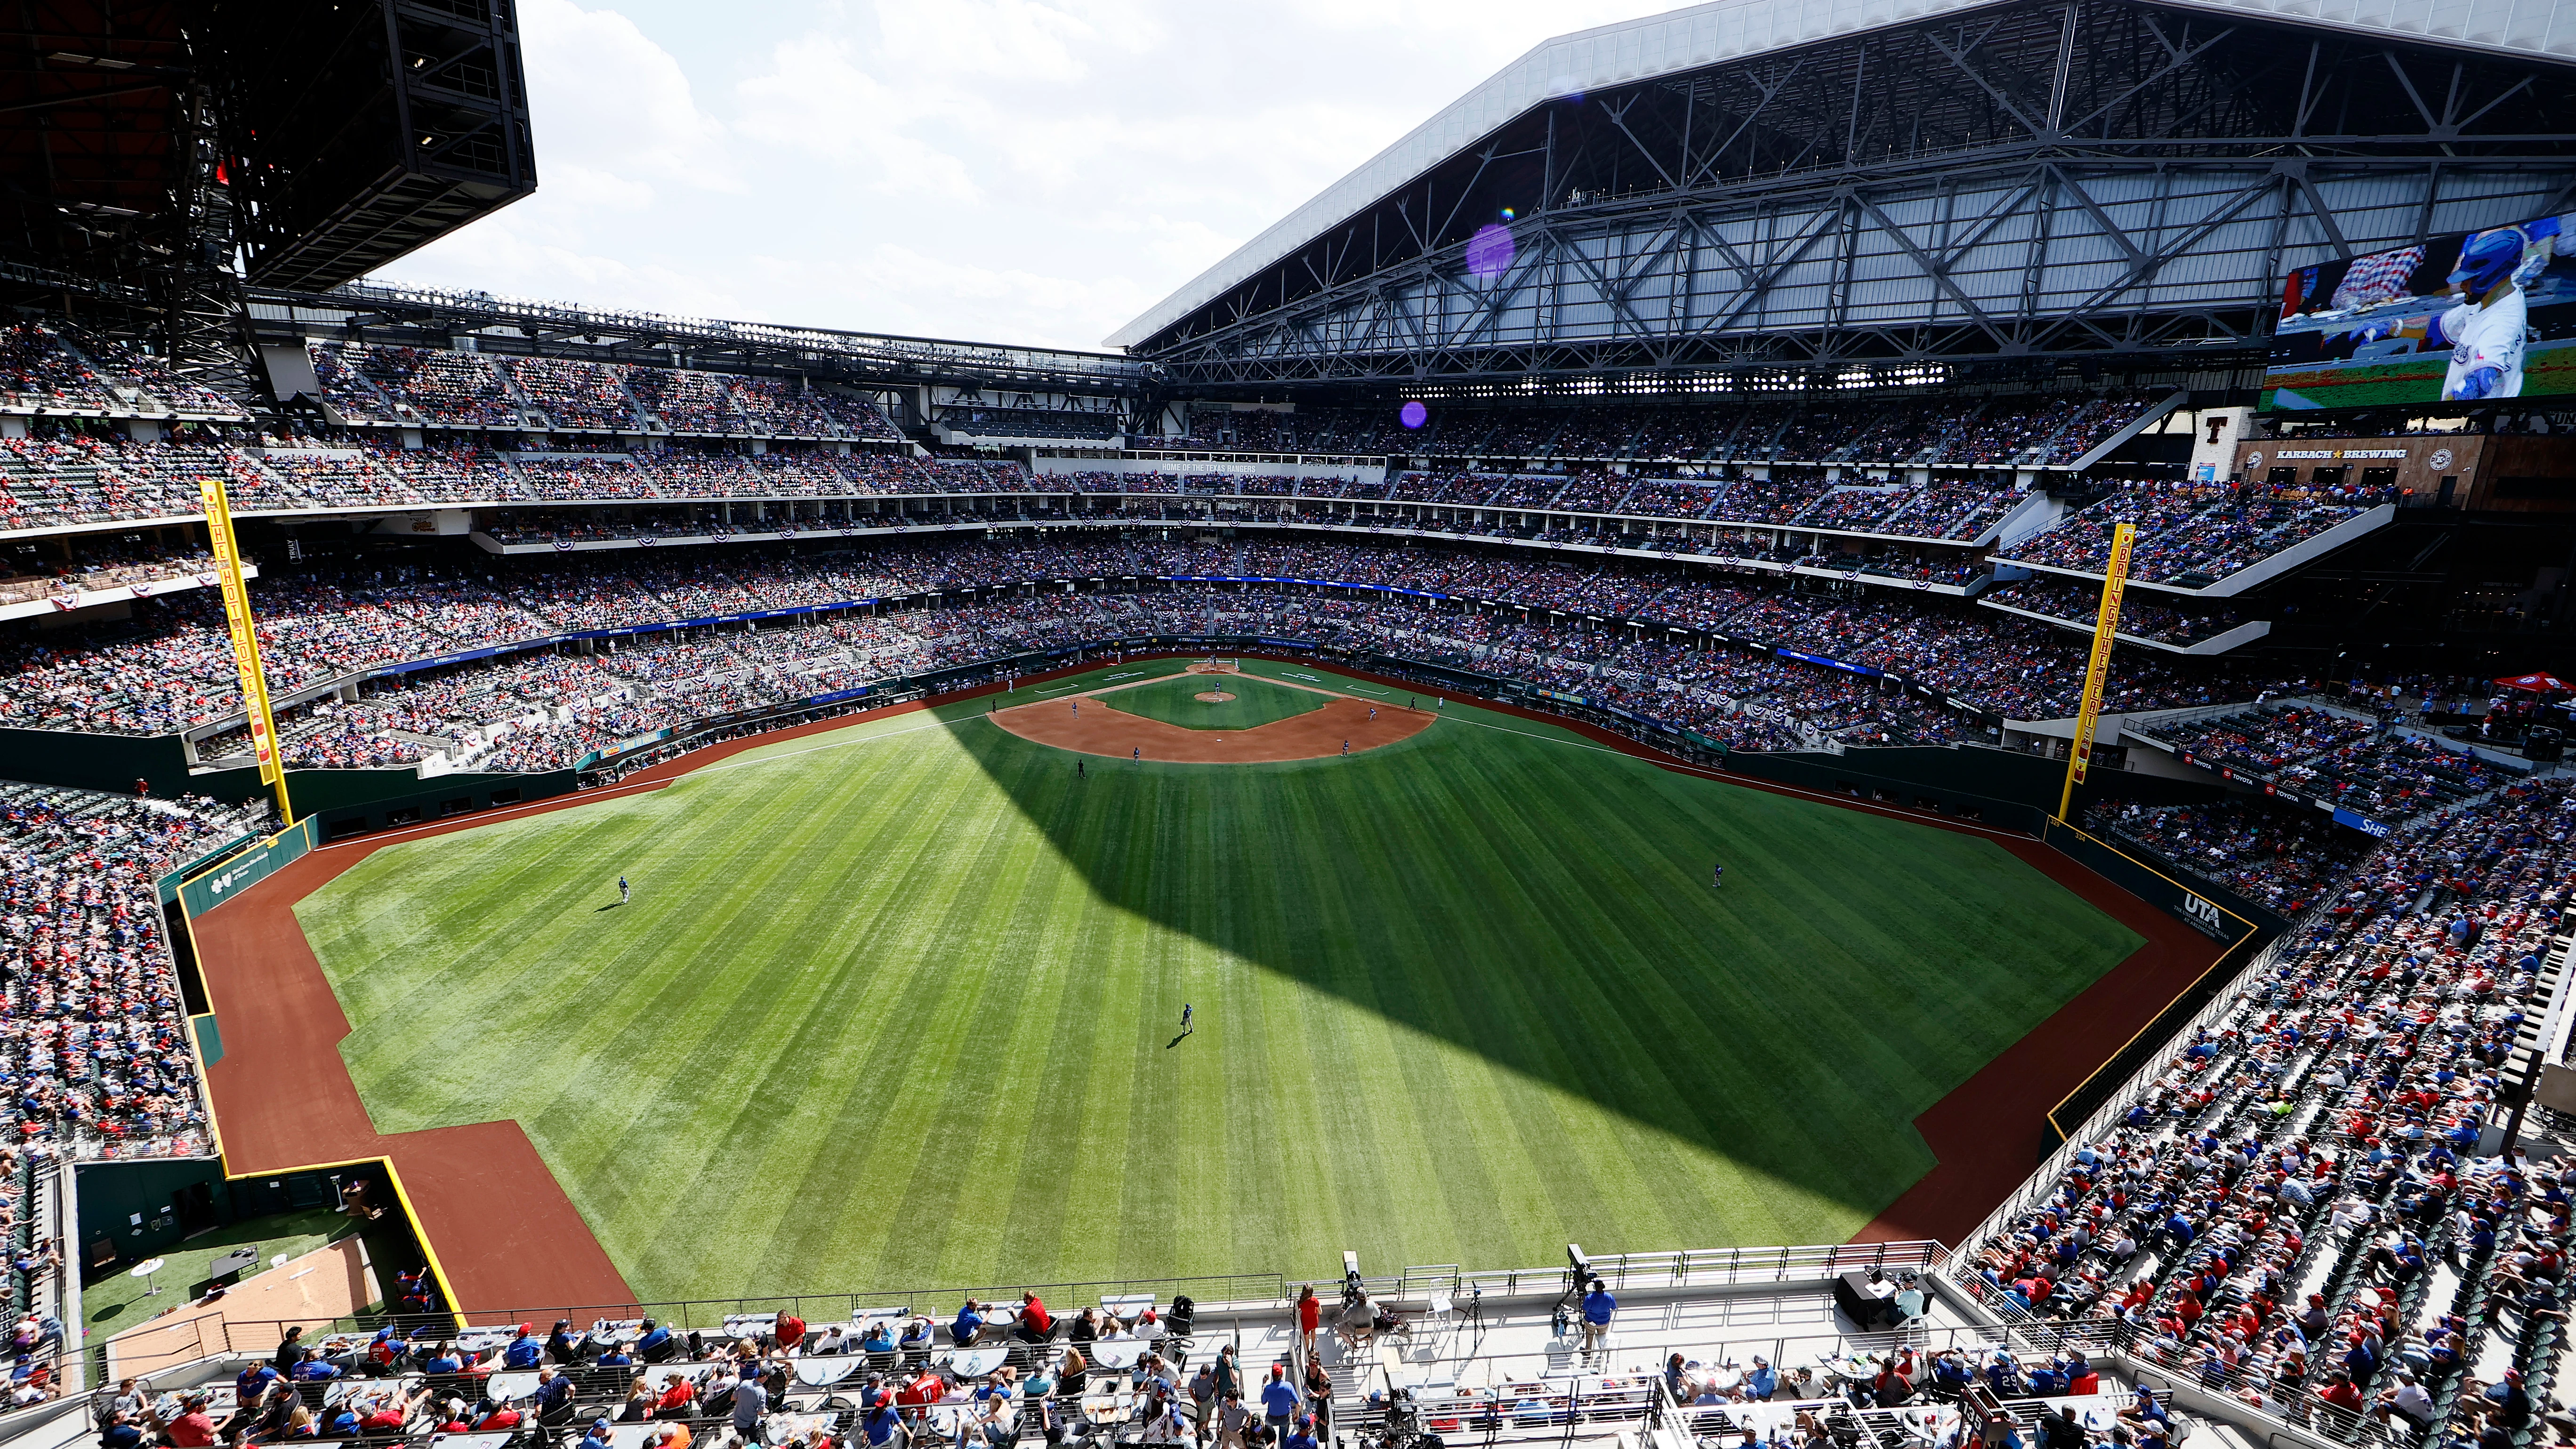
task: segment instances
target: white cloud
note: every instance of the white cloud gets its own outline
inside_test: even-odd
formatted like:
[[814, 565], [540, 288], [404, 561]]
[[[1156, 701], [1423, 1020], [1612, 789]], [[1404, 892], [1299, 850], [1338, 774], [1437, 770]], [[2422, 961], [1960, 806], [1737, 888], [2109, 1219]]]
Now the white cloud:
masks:
[[774, 0], [712, 8], [697, 0], [529, 0], [520, 8], [542, 187], [537, 195], [386, 269], [390, 277], [624, 307], [1088, 348], [1525, 50], [1552, 34], [1662, 9], [1651, 0], [1228, 0]]
[[646, 36], [630, 18], [612, 9], [587, 10], [570, 0], [531, 0], [521, 8], [523, 50], [542, 177], [550, 152], [562, 154], [578, 168], [619, 178], [629, 186], [726, 187], [733, 178], [724, 161], [722, 124], [698, 108], [689, 77], [675, 57]]

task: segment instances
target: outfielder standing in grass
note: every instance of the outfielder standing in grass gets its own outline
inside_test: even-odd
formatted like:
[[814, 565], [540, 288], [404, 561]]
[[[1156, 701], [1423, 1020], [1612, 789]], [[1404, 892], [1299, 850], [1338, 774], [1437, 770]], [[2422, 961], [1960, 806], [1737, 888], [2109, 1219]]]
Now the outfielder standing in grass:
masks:
[[1713, 864], [1712, 883], [1712, 889], [1722, 888], [1723, 863]]
[[618, 884], [622, 904], [631, 902], [631, 888], [627, 879], [621, 874]]
[[1193, 1010], [1191, 1004], [1185, 1002], [1181, 1016], [1181, 1035], [1186, 1036], [1193, 1030], [1192, 1023]]

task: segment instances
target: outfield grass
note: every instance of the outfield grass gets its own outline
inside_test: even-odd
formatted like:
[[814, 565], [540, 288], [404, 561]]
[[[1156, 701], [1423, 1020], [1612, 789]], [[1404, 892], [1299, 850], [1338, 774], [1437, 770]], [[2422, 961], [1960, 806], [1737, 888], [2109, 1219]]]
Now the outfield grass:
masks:
[[[1326, 695], [1246, 676], [1193, 675], [1124, 688], [1097, 697], [1099, 702], [1126, 713], [1192, 729], [1219, 731], [1245, 730], [1312, 712], [1329, 701]], [[1205, 691], [1234, 694], [1231, 700], [1211, 704], [1196, 697]]]
[[[1376, 1271], [1412, 1264], [1545, 1265], [1573, 1238], [1594, 1251], [1829, 1241], [1847, 1237], [1932, 1165], [1910, 1120], [2139, 944], [2132, 934], [1988, 841], [1659, 770], [1549, 726], [1459, 705], [1411, 740], [1354, 757], [1257, 766], [1110, 763], [1077, 780], [1058, 753], [992, 726], [977, 703], [776, 743], [648, 793], [384, 848], [298, 908], [355, 1028], [342, 1051], [384, 1131], [517, 1117], [639, 1293], [651, 1298], [1260, 1270], [1331, 1276], [1348, 1246]], [[1196, 1004], [1196, 1034], [1175, 1040], [1181, 1003]]]

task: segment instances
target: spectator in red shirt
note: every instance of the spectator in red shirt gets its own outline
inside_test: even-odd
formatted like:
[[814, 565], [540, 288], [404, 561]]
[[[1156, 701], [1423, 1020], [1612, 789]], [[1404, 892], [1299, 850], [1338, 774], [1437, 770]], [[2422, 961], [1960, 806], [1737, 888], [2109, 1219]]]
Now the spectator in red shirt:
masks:
[[202, 1395], [193, 1395], [184, 1402], [182, 1414], [163, 1428], [163, 1434], [169, 1444], [179, 1449], [203, 1449], [216, 1441], [215, 1425], [207, 1409], [207, 1398]]
[[486, 1401], [484, 1407], [490, 1411], [476, 1426], [476, 1432], [486, 1432], [514, 1430], [521, 1424], [522, 1417], [518, 1411], [505, 1405], [495, 1406]]
[[783, 1310], [777, 1315], [774, 1331], [774, 1342], [781, 1351], [793, 1352], [801, 1345], [806, 1329], [806, 1323], [791, 1310]]
[[1017, 1336], [1026, 1342], [1043, 1343], [1052, 1337], [1054, 1322], [1040, 1298], [1032, 1291], [1023, 1294], [1022, 1308], [1015, 1329]]
[[1320, 1300], [1312, 1284], [1302, 1286], [1297, 1306], [1301, 1350], [1311, 1359], [1316, 1353], [1316, 1341], [1320, 1319]]

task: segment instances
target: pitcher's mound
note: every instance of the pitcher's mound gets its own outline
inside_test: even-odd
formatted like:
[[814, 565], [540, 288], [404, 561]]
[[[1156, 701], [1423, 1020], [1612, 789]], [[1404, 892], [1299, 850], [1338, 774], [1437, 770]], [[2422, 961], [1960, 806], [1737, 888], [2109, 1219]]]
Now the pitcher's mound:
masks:
[[1222, 690], [1209, 690], [1195, 694], [1194, 697], [1197, 701], [1210, 704], [1219, 704], [1233, 701], [1237, 697], [1233, 694]]

